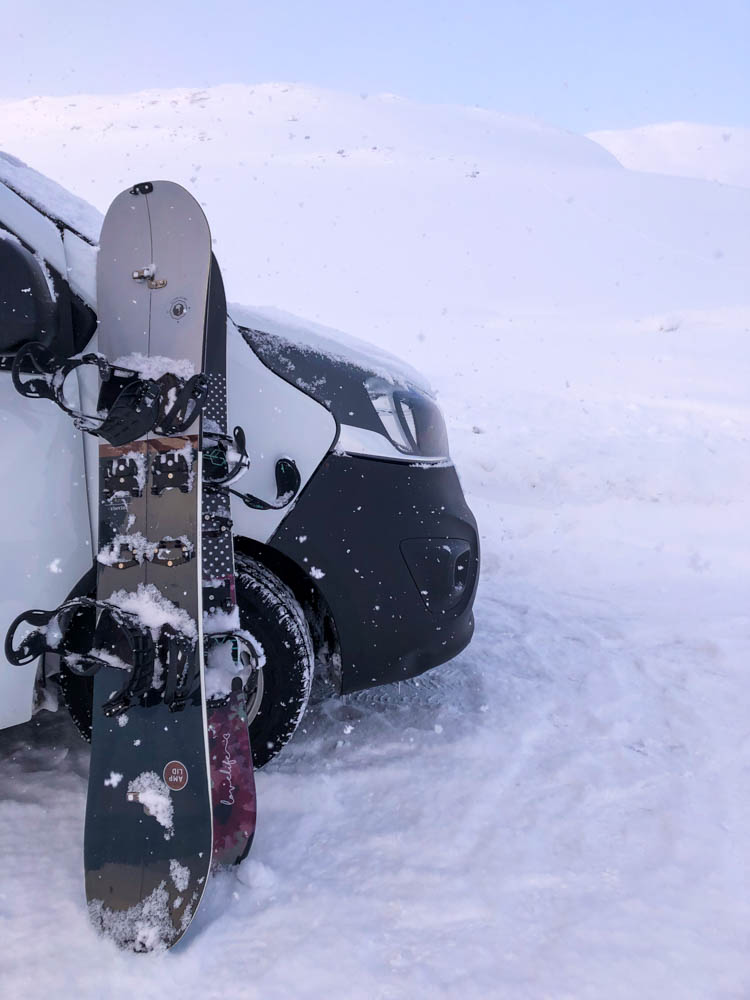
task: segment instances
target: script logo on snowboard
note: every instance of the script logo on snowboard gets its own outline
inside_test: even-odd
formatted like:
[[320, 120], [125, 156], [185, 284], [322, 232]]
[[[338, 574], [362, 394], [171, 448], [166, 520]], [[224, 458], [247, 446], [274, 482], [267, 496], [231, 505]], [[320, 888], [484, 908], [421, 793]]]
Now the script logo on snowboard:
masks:
[[188, 785], [188, 771], [185, 765], [179, 761], [171, 761], [165, 767], [163, 773], [163, 780], [171, 791], [181, 791]]

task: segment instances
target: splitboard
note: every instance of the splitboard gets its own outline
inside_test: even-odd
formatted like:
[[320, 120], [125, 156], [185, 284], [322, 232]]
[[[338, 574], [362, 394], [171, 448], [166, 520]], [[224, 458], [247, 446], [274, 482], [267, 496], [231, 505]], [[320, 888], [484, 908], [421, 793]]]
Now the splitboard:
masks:
[[[207, 744], [202, 631], [200, 406], [195, 405], [195, 419], [177, 435], [154, 431], [118, 447], [102, 442], [99, 452], [99, 524], [97, 600], [133, 615], [150, 632], [155, 649], [150, 663], [135, 663], [123, 695], [123, 667], [134, 663], [133, 639], [114, 627], [98, 658], [112, 661], [95, 672], [91, 756], [84, 843], [86, 897], [92, 922], [120, 946], [140, 951], [172, 946], [185, 931], [197, 909], [209, 875], [212, 849], [212, 815]], [[205, 324], [211, 259], [210, 229], [199, 206], [186, 190], [168, 181], [142, 184], [117, 196], [103, 222], [97, 268], [99, 351], [116, 366], [141, 373], [143, 379], [175, 378], [166, 391], [176, 396], [183, 384], [203, 373]], [[110, 381], [103, 382], [99, 410], [107, 410]]]
[[[99, 437], [97, 596], [72, 598], [53, 611], [30, 610], [17, 617], [8, 630], [4, 649], [10, 663], [28, 663], [53, 650], [72, 673], [93, 678], [92, 743], [84, 848], [87, 900], [93, 924], [123, 948], [152, 952], [178, 942], [195, 914], [211, 868], [239, 863], [248, 851], [255, 831], [256, 804], [246, 705], [260, 697], [257, 649], [253, 637], [239, 629], [229, 497], [248, 464], [243, 429], [227, 433], [226, 364], [226, 305], [220, 271], [212, 255], [208, 225], [196, 201], [177, 184], [161, 181], [140, 184], [116, 197], [104, 220], [97, 269], [100, 353], [60, 359], [39, 341], [22, 346], [13, 362], [13, 384], [26, 397], [51, 399], [71, 416], [80, 429]], [[81, 366], [96, 366], [101, 385], [95, 414], [86, 414], [67, 398], [67, 378]], [[287, 506], [301, 483], [294, 461], [282, 457], [276, 465], [277, 500], [236, 494], [253, 509]]]

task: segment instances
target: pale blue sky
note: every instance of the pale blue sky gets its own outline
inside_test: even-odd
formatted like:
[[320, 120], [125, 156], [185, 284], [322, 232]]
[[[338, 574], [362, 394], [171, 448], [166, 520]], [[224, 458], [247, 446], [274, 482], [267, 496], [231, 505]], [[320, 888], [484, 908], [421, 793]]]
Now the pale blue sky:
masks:
[[282, 81], [310, 83], [358, 93], [390, 91], [419, 100], [477, 105], [511, 113], [533, 115], [550, 123], [581, 132], [671, 120], [686, 120], [731, 125], [750, 125], [750, 0], [559, 0], [416, 0], [373, 0], [372, 4], [351, 0], [216, 0], [149, 0], [124, 3], [84, 0], [46, 0], [26, 7], [25, 0], [0, 0], [3, 20], [0, 99], [44, 94], [111, 93], [158, 87]]

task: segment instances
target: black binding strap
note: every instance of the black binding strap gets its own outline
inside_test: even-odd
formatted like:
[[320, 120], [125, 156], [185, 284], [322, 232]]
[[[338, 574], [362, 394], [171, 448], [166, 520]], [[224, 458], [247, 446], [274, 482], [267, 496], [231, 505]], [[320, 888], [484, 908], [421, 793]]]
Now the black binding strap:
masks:
[[164, 701], [171, 711], [181, 711], [200, 687], [200, 666], [199, 659], [195, 652], [195, 642], [168, 624], [162, 626], [159, 642], [160, 659], [165, 672]]
[[115, 447], [141, 438], [152, 429], [158, 413], [161, 391], [157, 383], [151, 380], [141, 380], [137, 379], [130, 382], [121, 390], [111, 407], [106, 417], [97, 429], [81, 428], [103, 438]]
[[[50, 349], [40, 342], [31, 342], [22, 346], [16, 353], [11, 369], [13, 385], [19, 393], [29, 398], [46, 398], [55, 400], [55, 392], [51, 383], [51, 378], [59, 368], [59, 359]], [[23, 380], [21, 374], [32, 373], [31, 378]]]
[[[208, 377], [202, 373], [193, 376], [185, 382], [170, 373], [166, 373], [158, 380], [162, 388], [162, 408], [159, 414], [157, 430], [167, 436], [178, 436], [187, 429], [204, 406], [208, 390]], [[169, 403], [169, 392], [172, 388], [177, 393], [173, 403]]]
[[[28, 398], [45, 398], [53, 401], [72, 417], [78, 428], [103, 438], [116, 447], [141, 437], [154, 427], [160, 412], [161, 388], [157, 381], [140, 378], [136, 371], [110, 365], [101, 355], [91, 353], [76, 359], [62, 359], [40, 342], [30, 342], [17, 351], [12, 370], [13, 384], [17, 391]], [[78, 368], [87, 365], [96, 366], [102, 383], [111, 383], [110, 391], [116, 393], [104, 419], [89, 416], [67, 404], [64, 395], [64, 383], [69, 374]]]
[[[48, 644], [45, 632], [46, 627], [56, 612], [49, 612], [37, 609], [32, 609], [24, 612], [17, 616], [11, 624], [6, 634], [4, 648], [6, 658], [14, 666], [26, 665], [51, 648]], [[17, 630], [23, 624], [29, 624], [35, 629], [25, 637], [19, 646], [15, 647], [13, 642]]]
[[[79, 656], [87, 654], [94, 630], [97, 601], [87, 598], [77, 598], [65, 603], [53, 611], [33, 610], [23, 612], [10, 625], [5, 638], [5, 655], [10, 663], [17, 666], [27, 664], [46, 652], [53, 652], [77, 660]], [[14, 642], [18, 629], [24, 624], [32, 626], [32, 631], [28, 632], [17, 647]]]
[[155, 645], [149, 629], [143, 627], [137, 619], [110, 605], [105, 604], [99, 617], [94, 638], [94, 649], [90, 659], [97, 660], [101, 667], [109, 662], [100, 655], [106, 652], [116, 657], [131, 669], [123, 671], [125, 676], [122, 686], [101, 707], [106, 717], [120, 715], [138, 701], [149, 691], [153, 684], [156, 655]]

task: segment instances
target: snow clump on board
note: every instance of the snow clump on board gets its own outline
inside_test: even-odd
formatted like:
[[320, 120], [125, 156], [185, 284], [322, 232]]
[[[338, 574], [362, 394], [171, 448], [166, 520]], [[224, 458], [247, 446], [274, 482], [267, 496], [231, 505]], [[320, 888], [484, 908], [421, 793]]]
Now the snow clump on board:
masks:
[[169, 895], [163, 881], [143, 901], [124, 911], [111, 910], [100, 899], [89, 902], [88, 909], [92, 924], [103, 935], [110, 939], [120, 948], [141, 952], [153, 952], [164, 951], [175, 936], [176, 932], [169, 914]]
[[136, 616], [144, 626], [150, 628], [156, 639], [159, 630], [166, 624], [193, 640], [197, 640], [197, 627], [195, 622], [185, 610], [178, 607], [162, 595], [155, 585], [140, 583], [135, 592], [122, 590], [113, 592], [108, 599], [108, 603]]
[[195, 369], [192, 363], [185, 359], [174, 359], [157, 355], [149, 356], [138, 353], [134, 353], [118, 357], [114, 363], [114, 367], [123, 368], [138, 372], [142, 377], [155, 380], [168, 373], [174, 374], [179, 378], [187, 380], [195, 374]]
[[188, 887], [190, 876], [190, 869], [186, 866], [182, 864], [176, 859], [170, 859], [170, 876], [177, 890], [183, 893]]
[[147, 771], [142, 773], [128, 784], [127, 797], [128, 801], [138, 802], [143, 805], [148, 815], [152, 816], [166, 830], [165, 839], [170, 839], [174, 829], [174, 811], [169, 789], [165, 782], [153, 771]]

